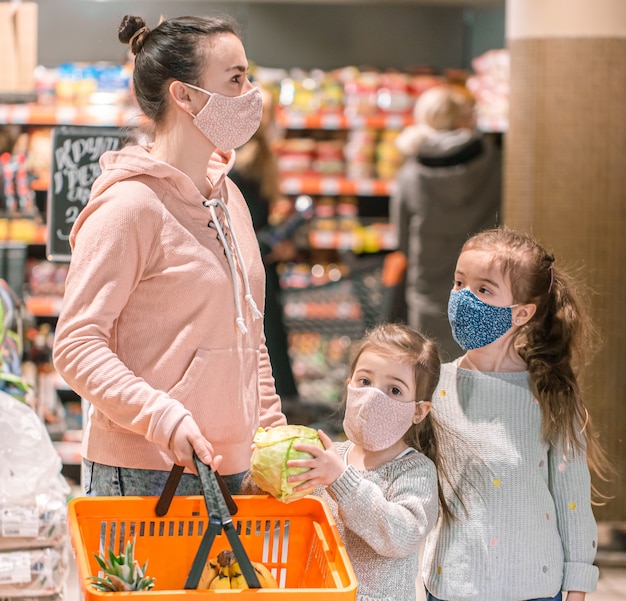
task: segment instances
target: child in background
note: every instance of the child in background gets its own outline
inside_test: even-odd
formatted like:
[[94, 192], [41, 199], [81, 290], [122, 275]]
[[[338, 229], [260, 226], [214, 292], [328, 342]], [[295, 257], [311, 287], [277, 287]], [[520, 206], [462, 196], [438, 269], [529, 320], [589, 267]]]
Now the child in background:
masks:
[[[311, 468], [306, 472], [289, 478], [290, 482], [303, 482], [295, 490], [316, 486], [314, 492], [329, 503], [358, 579], [358, 600], [415, 601], [420, 547], [438, 517], [438, 468], [440, 479], [444, 472], [438, 449], [438, 427], [430, 412], [431, 398], [439, 376], [440, 361], [437, 343], [404, 325], [386, 324], [376, 327], [366, 335], [352, 364], [347, 389], [344, 428], [348, 441], [334, 444], [323, 431], [318, 432], [326, 450], [310, 445], [294, 445], [295, 449], [311, 453], [312, 459], [290, 460], [287, 466]], [[446, 502], [442, 500], [441, 507], [444, 517], [448, 513]]]
[[241, 191], [250, 211], [254, 228], [259, 242], [266, 278], [264, 318], [264, 332], [277, 394], [281, 397], [283, 407], [288, 404], [292, 405], [298, 401], [298, 387], [292, 370], [288, 347], [288, 335], [284, 320], [284, 313], [278, 266], [294, 259], [297, 253], [296, 247], [291, 239], [273, 242], [271, 246], [266, 241], [272, 238], [266, 234], [272, 229], [271, 221], [272, 213], [276, 211], [276, 207], [288, 205], [289, 201], [281, 195], [277, 160], [271, 145], [271, 135], [275, 125], [274, 113], [275, 109], [272, 94], [268, 89], [260, 88], [263, 101], [263, 111], [260, 126], [249, 141], [237, 150], [233, 168], [228, 175]]
[[[429, 601], [504, 601], [562, 599], [562, 591], [568, 591], [567, 601], [581, 601], [596, 588], [598, 568], [593, 565], [597, 543], [596, 525], [591, 507], [590, 466], [604, 475], [608, 462], [595, 439], [580, 388], [577, 369], [583, 365], [581, 353], [589, 348], [590, 325], [569, 277], [555, 265], [555, 258], [531, 237], [504, 227], [481, 232], [466, 241], [458, 258], [448, 310], [453, 336], [466, 353], [455, 361], [442, 365], [440, 382], [433, 398], [433, 413], [441, 424], [458, 435], [440, 439], [440, 452], [455, 462], [465, 509], [457, 520], [440, 521], [427, 539], [423, 570]], [[473, 457], [459, 452], [457, 442], [462, 439], [479, 452]]]

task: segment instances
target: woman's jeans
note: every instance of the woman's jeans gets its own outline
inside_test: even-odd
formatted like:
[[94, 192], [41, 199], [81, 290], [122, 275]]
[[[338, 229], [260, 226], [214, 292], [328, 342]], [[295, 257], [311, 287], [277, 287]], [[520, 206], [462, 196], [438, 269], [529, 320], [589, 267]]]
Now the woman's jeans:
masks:
[[[85, 494], [91, 496], [161, 496], [170, 471], [137, 469], [108, 466], [83, 459], [82, 466], [82, 472], [83, 486]], [[176, 490], [176, 495], [203, 495], [198, 477], [193, 474], [183, 473]], [[238, 494], [245, 472], [223, 476], [231, 494]]]
[[[555, 597], [547, 598], [542, 598], [527, 600], [528, 601], [562, 601], [562, 594], [560, 591]], [[441, 601], [432, 595], [428, 592], [426, 592], [426, 597], [427, 601]]]

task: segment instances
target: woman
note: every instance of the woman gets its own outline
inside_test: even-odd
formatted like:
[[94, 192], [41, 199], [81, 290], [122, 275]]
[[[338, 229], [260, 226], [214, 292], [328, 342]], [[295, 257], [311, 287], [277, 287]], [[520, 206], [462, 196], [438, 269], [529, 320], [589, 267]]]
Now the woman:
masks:
[[[133, 82], [138, 105], [153, 124], [153, 142], [107, 153], [101, 159], [102, 173], [94, 183], [89, 202], [77, 218], [70, 235], [72, 254], [63, 306], [56, 328], [54, 365], [68, 384], [92, 405], [83, 440], [83, 483], [87, 495], [160, 495], [172, 464], [185, 466], [187, 472], [195, 472], [192, 453], [221, 473], [234, 493], [249, 465], [251, 443], [255, 429], [284, 423], [263, 336], [264, 271], [249, 212], [239, 190], [226, 176], [234, 161], [233, 149], [245, 143], [258, 128], [262, 109], [260, 94], [247, 79], [248, 62], [234, 22], [221, 18], [183, 17], [165, 20], [151, 31], [140, 17], [125, 16], [119, 28], [119, 41], [129, 44], [135, 59]], [[178, 494], [197, 494], [200, 486], [194, 473], [185, 473], [179, 483]]]

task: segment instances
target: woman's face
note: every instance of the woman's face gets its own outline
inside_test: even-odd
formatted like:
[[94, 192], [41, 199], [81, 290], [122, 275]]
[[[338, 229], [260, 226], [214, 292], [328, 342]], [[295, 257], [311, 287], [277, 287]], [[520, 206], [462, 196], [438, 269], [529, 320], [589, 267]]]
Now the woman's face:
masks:
[[[206, 48], [209, 56], [204, 72], [198, 85], [208, 91], [226, 96], [238, 96], [250, 90], [252, 86], [247, 76], [248, 63], [242, 42], [237, 36], [228, 33], [217, 36], [213, 39], [211, 45]], [[202, 99], [206, 103], [206, 96]]]

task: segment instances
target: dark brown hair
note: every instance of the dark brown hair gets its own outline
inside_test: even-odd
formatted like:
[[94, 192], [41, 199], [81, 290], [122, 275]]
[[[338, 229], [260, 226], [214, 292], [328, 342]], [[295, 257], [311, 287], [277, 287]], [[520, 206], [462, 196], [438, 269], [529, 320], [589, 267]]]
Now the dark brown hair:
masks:
[[232, 34], [240, 37], [239, 29], [235, 21], [227, 17], [208, 17], [186, 16], [163, 20], [152, 30], [147, 27], [145, 21], [140, 17], [125, 15], [118, 29], [118, 38], [121, 43], [130, 44], [131, 50], [135, 57], [133, 76], [134, 93], [140, 108], [148, 118], [157, 124], [163, 119], [167, 105], [167, 87], [172, 80], [176, 80], [197, 85], [206, 65], [207, 58], [206, 51], [214, 37], [225, 34]]
[[[430, 402], [439, 379], [441, 363], [438, 344], [434, 340], [430, 339], [406, 325], [397, 323], [385, 323], [374, 327], [366, 333], [357, 349], [350, 370], [350, 378], [354, 372], [360, 356], [366, 351], [372, 351], [393, 358], [395, 361], [412, 365], [414, 369], [414, 379], [416, 391], [415, 401], [425, 400]], [[405, 443], [421, 452], [435, 464], [439, 483], [438, 494], [442, 514], [446, 517], [451, 517], [451, 512], [449, 506], [445, 499], [442, 485], [444, 481], [450, 485], [447, 463], [442, 458], [439, 451], [439, 438], [444, 435], [443, 429], [431, 411], [423, 420], [411, 426], [404, 436]]]
[[562, 267], [556, 264], [555, 257], [530, 235], [504, 227], [479, 232], [467, 241], [461, 251], [478, 249], [492, 253], [494, 263], [509, 281], [514, 304], [535, 304], [536, 311], [532, 318], [517, 331], [514, 343], [516, 350], [528, 366], [532, 390], [539, 402], [542, 410], [542, 433], [545, 440], [554, 445], [559, 444], [574, 453], [586, 450], [589, 467], [605, 481], [612, 469], [598, 441], [588, 412], [585, 406], [580, 384], [580, 372], [589, 360], [588, 351], [594, 347], [595, 331], [582, 298], [577, 291], [572, 278]]

